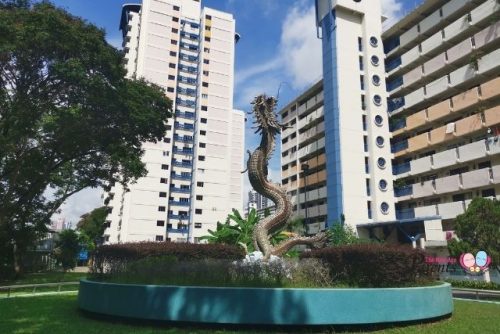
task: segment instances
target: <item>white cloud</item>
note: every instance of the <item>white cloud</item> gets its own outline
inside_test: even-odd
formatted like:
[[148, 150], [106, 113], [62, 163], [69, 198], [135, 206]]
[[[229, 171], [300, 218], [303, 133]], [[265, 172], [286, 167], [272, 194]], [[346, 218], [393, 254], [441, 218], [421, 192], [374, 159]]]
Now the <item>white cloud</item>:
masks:
[[320, 78], [322, 74], [322, 62], [321, 41], [316, 37], [315, 18], [315, 11], [314, 6], [305, 6], [304, 1], [298, 1], [291, 9], [286, 16], [282, 26], [280, 59], [284, 62], [286, 72], [290, 77], [292, 86], [297, 89], [301, 89], [309, 85]]
[[384, 27], [389, 27], [393, 24], [399, 19], [402, 14], [402, 11], [403, 5], [400, 0], [381, 0], [382, 11], [383, 15], [387, 17], [388, 18], [386, 22], [384, 22]]
[[60, 212], [52, 217], [53, 221], [58, 218], [64, 218], [67, 223], [72, 223], [72, 226], [75, 227], [80, 218], [80, 216], [93, 210], [103, 205], [103, 201], [100, 195], [104, 192], [99, 188], [87, 188], [71, 196], [61, 207]]

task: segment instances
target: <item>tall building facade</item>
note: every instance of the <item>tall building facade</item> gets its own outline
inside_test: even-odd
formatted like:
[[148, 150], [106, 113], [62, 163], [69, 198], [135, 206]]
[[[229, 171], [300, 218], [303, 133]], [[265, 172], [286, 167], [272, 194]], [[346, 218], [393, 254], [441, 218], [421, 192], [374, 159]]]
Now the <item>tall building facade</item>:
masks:
[[355, 227], [360, 234], [378, 239], [419, 243], [424, 247], [446, 245], [446, 239], [453, 236], [453, 219], [465, 210], [473, 197], [498, 197], [500, 189], [500, 96], [499, 3], [495, 0], [472, 1], [466, 0], [424, 1], [409, 14], [382, 34], [379, 1], [353, 0], [317, 0], [316, 4], [319, 32], [323, 48], [323, 80], [315, 84], [280, 111], [283, 121], [290, 126], [282, 135], [282, 182], [296, 205], [297, 213], [308, 220], [310, 233], [323, 229], [334, 221], [345, 219], [345, 223]]
[[263, 196], [259, 193], [254, 190], [250, 190], [248, 193], [248, 199], [249, 205], [250, 207], [250, 203], [255, 203], [255, 209], [259, 210], [267, 208], [271, 203], [269, 199]]
[[120, 242], [150, 240], [162, 241], [197, 242], [199, 237], [207, 234], [207, 230], [215, 228], [216, 222], [224, 220], [232, 208], [243, 210], [243, 181], [241, 173], [243, 169], [244, 131], [244, 112], [233, 110], [234, 53], [236, 40], [235, 21], [233, 15], [208, 8], [202, 8], [199, 0], [143, 0], [141, 5], [123, 5], [121, 25], [128, 77], [143, 78], [164, 88], [167, 96], [173, 101], [174, 116], [167, 121], [168, 130], [162, 142], [142, 144], [145, 151], [143, 159], [149, 174], [130, 186], [126, 193], [119, 184], [111, 190], [110, 212], [105, 237], [107, 242]]
[[496, 197], [500, 195], [500, 28], [499, 18], [500, 3], [495, 0], [453, 0], [449, 1], [425, 1], [411, 13], [383, 34], [386, 57], [387, 87], [390, 94], [388, 108], [391, 120], [393, 162], [396, 181], [395, 193], [401, 218], [438, 215], [444, 220], [440, 232], [443, 240], [452, 234], [454, 218], [465, 211], [471, 200], [476, 197]]

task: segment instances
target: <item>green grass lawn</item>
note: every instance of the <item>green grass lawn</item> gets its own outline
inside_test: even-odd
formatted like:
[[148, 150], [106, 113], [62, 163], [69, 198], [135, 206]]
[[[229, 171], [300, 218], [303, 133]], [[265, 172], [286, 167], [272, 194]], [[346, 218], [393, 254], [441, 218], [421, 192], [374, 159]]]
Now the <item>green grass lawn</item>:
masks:
[[[91, 318], [77, 310], [77, 295], [58, 295], [54, 296], [48, 296], [0, 299], [0, 333], [52, 333], [100, 333], [113, 334], [134, 333], [138, 334], [145, 333], [263, 333], [293, 333], [294, 329], [272, 329], [268, 328], [235, 330], [234, 328], [174, 327], [168, 324], [148, 323], [135, 324], [128, 322], [106, 320]], [[455, 311], [452, 317], [434, 323], [420, 324], [402, 327], [396, 327], [379, 330], [372, 329], [371, 333], [426, 333], [430, 334], [451, 333], [498, 333], [500, 326], [500, 305], [465, 301], [455, 301]], [[334, 329], [330, 330], [324, 329], [297, 329], [296, 332], [305, 333], [333, 333]], [[355, 330], [351, 332], [362, 333]]]
[[67, 282], [78, 281], [82, 278], [85, 278], [87, 274], [85, 273], [66, 272], [68, 273], [60, 272], [49, 272], [45, 273], [37, 273], [27, 274], [20, 278], [21, 279], [6, 281], [0, 281], [0, 286], [14, 285], [37, 284], [50, 283]]

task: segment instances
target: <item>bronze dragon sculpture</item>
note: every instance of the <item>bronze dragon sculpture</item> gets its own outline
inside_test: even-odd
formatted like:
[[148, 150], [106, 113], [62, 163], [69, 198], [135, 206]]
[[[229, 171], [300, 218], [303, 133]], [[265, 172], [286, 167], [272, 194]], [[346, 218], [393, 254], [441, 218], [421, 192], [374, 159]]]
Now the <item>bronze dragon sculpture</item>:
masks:
[[261, 133], [261, 139], [260, 144], [253, 153], [248, 151], [249, 157], [247, 164], [247, 168], [249, 175], [249, 181], [255, 191], [268, 198], [275, 204], [276, 208], [275, 213], [262, 219], [256, 226], [253, 233], [253, 240], [255, 248], [263, 253], [265, 261], [272, 255], [281, 256], [296, 245], [305, 244], [313, 246], [326, 241], [327, 237], [326, 233], [320, 233], [312, 237], [292, 237], [274, 246], [270, 243], [270, 235], [279, 231], [285, 227], [293, 212], [292, 205], [290, 199], [283, 188], [272, 183], [267, 180], [268, 172], [268, 163], [275, 147], [275, 136], [287, 127], [279, 123], [274, 112], [277, 101], [274, 97], [268, 97], [265, 95], [258, 95], [253, 102], [253, 112], [257, 129], [255, 133]]

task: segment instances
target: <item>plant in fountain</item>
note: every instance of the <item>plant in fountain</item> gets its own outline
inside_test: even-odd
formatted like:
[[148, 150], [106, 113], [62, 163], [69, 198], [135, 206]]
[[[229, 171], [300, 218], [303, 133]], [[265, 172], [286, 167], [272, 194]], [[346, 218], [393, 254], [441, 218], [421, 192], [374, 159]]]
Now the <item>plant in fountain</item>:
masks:
[[327, 240], [327, 234], [320, 233], [312, 237], [306, 237], [296, 236], [285, 240], [273, 246], [270, 240], [271, 235], [285, 228], [289, 219], [292, 214], [292, 204], [284, 189], [268, 181], [268, 163], [275, 147], [275, 136], [287, 127], [278, 122], [276, 118], [275, 109], [277, 100], [273, 97], [268, 97], [265, 95], [258, 95], [253, 102], [253, 111], [256, 127], [256, 133], [260, 133], [261, 137], [260, 145], [255, 149], [253, 153], [249, 151], [249, 158], [247, 163], [247, 167], [250, 183], [255, 191], [268, 198], [276, 205], [276, 209], [275, 213], [261, 220], [256, 226], [253, 232], [253, 238], [254, 248], [262, 252], [264, 256], [264, 260], [268, 260], [271, 255], [281, 256], [293, 247], [297, 245], [304, 244], [312, 246], [323, 243]]

